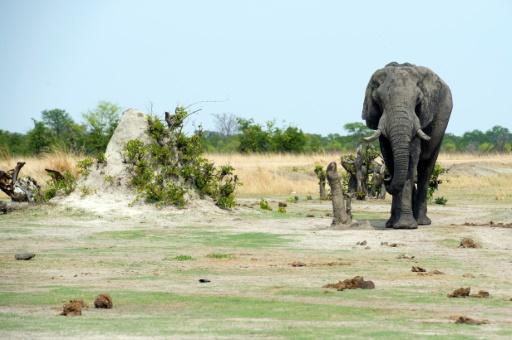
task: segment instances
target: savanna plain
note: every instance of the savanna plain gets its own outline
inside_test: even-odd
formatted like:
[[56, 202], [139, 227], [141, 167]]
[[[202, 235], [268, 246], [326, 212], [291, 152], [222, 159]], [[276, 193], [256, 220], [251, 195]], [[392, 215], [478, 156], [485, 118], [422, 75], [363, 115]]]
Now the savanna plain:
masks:
[[[440, 163], [449, 170], [435, 195], [447, 198], [446, 205], [429, 205], [429, 214], [433, 223], [415, 230], [396, 230], [384, 228], [390, 206], [390, 199], [353, 201], [352, 212], [361, 226], [346, 230], [330, 230], [332, 203], [319, 200], [314, 166], [339, 159], [339, 154], [293, 155], [207, 155], [218, 164], [229, 163], [235, 167], [243, 185], [239, 191], [238, 206], [232, 210], [186, 208], [180, 209], [142, 206], [72, 207], [51, 203], [14, 211], [0, 217], [0, 338], [53, 338], [62, 337], [115, 338], [354, 338], [512, 338], [512, 155], [440, 155]], [[75, 171], [74, 164], [79, 157], [60, 153], [29, 159], [23, 173], [44, 182], [44, 167]], [[374, 282], [375, 289], [334, 290], [322, 286], [359, 275]], [[80, 317], [59, 316], [63, 304], [71, 299], [83, 299], [89, 306]], [[472, 292], [489, 291], [488, 298], [448, 298], [448, 294], [460, 287], [471, 287]], [[92, 305], [95, 295], [109, 293], [115, 306], [111, 309], [95, 309]], [[481, 325], [455, 324], [458, 315], [488, 321]], [[22, 251], [34, 252], [36, 256], [31, 261], [15, 261], [14, 254]], [[295, 196], [300, 197], [297, 203], [288, 202], [287, 213], [277, 213], [277, 204]], [[481, 248], [458, 248], [463, 237], [473, 238]], [[0, 161], [0, 168], [12, 168], [18, 159], [8, 158]], [[260, 198], [268, 199], [273, 211], [260, 210]], [[425, 268], [427, 273], [411, 272], [413, 266]]]

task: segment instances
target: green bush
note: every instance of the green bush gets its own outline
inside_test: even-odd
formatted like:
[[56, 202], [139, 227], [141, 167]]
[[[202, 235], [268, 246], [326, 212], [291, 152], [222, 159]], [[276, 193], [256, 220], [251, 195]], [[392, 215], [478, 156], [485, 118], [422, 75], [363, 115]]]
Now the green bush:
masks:
[[290, 203], [297, 203], [299, 201], [299, 197], [298, 196], [294, 196], [292, 197], [288, 197], [287, 201]]
[[90, 174], [91, 170], [90, 169], [93, 164], [93, 159], [88, 157], [84, 159], [77, 162], [77, 166], [79, 170], [79, 174], [82, 176], [86, 177]]
[[69, 195], [75, 188], [76, 184], [76, 178], [68, 171], [66, 171], [62, 174], [63, 178], [56, 179], [54, 176], [44, 189], [39, 192], [37, 196], [37, 201], [46, 202], [53, 198], [59, 194]]
[[443, 168], [440, 164], [436, 163], [433, 170], [430, 180], [429, 180], [427, 196], [428, 201], [430, 202], [432, 201], [434, 192], [438, 190], [439, 186], [443, 181], [440, 177], [442, 175], [448, 172], [448, 170]]
[[182, 132], [184, 122], [189, 114], [183, 107], [177, 107], [174, 114], [166, 116], [167, 127], [157, 117], [148, 117], [148, 132], [152, 140], [150, 144], [146, 145], [139, 140], [129, 140], [124, 149], [124, 158], [132, 167], [130, 183], [147, 202], [152, 202], [162, 205], [174, 205], [181, 208], [187, 204], [187, 194], [194, 192], [202, 198], [206, 196], [211, 197], [220, 208], [232, 208], [236, 205], [235, 194], [236, 189], [239, 184], [238, 178], [234, 173], [234, 168], [228, 165], [217, 167], [202, 156], [202, 148], [201, 143], [202, 131], [200, 127], [191, 137]]
[[186, 261], [193, 260], [193, 257], [189, 255], [179, 255], [175, 257], [174, 256], [174, 260], [179, 261]]
[[446, 205], [447, 201], [448, 201], [445, 197], [441, 196], [442, 197], [436, 197], [434, 201], [436, 203], [434, 204], [442, 205]]
[[262, 198], [259, 203], [260, 209], [265, 210], [272, 211], [272, 209], [268, 201]]

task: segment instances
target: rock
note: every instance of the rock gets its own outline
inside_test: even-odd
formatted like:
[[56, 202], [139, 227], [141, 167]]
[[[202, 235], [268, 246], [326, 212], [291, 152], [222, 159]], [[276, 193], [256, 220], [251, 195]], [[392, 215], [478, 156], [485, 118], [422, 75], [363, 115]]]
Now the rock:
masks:
[[364, 241], [360, 241], [355, 244], [361, 246], [365, 246], [367, 245], [367, 241], [365, 239]]
[[303, 267], [307, 265], [303, 262], [299, 261], [295, 261], [290, 264], [293, 267]]
[[15, 259], [18, 260], [30, 260], [35, 257], [35, 254], [33, 253], [17, 253], [19, 254], [15, 254]]
[[112, 309], [113, 305], [111, 297], [107, 294], [101, 294], [97, 296], [94, 302], [95, 309], [96, 308]]
[[426, 272], [426, 269], [423, 268], [418, 266], [412, 266], [411, 271], [414, 272], [418, 273], [422, 273]]
[[397, 257], [397, 259], [409, 259], [411, 260], [415, 258], [415, 256], [406, 254], [399, 254]]

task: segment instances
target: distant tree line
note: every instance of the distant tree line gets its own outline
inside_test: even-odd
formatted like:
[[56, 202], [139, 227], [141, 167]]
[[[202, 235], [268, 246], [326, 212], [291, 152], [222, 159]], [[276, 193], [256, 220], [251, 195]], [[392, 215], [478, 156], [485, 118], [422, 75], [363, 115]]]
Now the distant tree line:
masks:
[[[251, 119], [240, 118], [232, 114], [214, 114], [215, 122], [215, 131], [203, 131], [202, 147], [206, 152], [217, 153], [230, 153], [234, 152], [249, 153], [279, 152], [286, 153], [299, 153], [345, 151], [354, 151], [361, 142], [362, 137], [369, 135], [371, 131], [361, 122], [348, 123], [343, 126], [344, 134], [337, 133], [325, 135], [307, 133], [294, 126], [278, 126], [272, 121], [260, 124]], [[118, 124], [121, 108], [114, 104], [102, 101], [93, 109], [83, 114], [84, 123], [78, 123], [73, 120], [69, 113], [61, 109], [44, 110], [39, 120], [33, 119], [34, 127], [26, 133], [16, 133], [0, 130], [0, 153], [29, 155], [58, 150], [95, 155], [103, 153], [114, 130]], [[471, 152], [478, 153], [501, 152], [512, 152], [512, 134], [509, 129], [501, 126], [495, 126], [487, 131], [473, 130], [459, 136], [449, 133], [444, 136], [442, 152]]]
[[0, 153], [17, 154], [28, 155], [37, 154], [59, 150], [76, 153], [99, 154], [104, 152], [112, 134], [118, 123], [121, 108], [114, 104], [102, 100], [94, 109], [83, 114], [84, 123], [76, 123], [72, 118], [69, 113], [61, 109], [55, 109], [42, 111], [40, 120], [33, 119], [34, 127], [25, 134], [0, 130]]
[[[362, 138], [371, 134], [372, 130], [368, 129], [363, 122], [353, 122], [343, 125], [344, 134], [335, 133], [324, 136], [317, 134], [307, 133], [296, 127], [290, 126], [278, 128], [274, 122], [267, 122], [263, 124], [258, 124], [251, 120], [239, 118], [236, 120], [238, 124], [231, 129], [232, 133], [224, 133], [222, 128], [224, 120], [228, 119], [233, 122], [234, 116], [216, 116], [217, 131], [207, 131], [203, 134], [204, 138], [204, 147], [209, 152], [217, 152], [221, 153], [232, 152], [248, 153], [253, 152], [286, 152], [297, 153], [343, 151], [354, 151], [361, 142]], [[448, 132], [445, 136], [442, 146], [442, 152], [469, 152], [478, 153], [501, 152], [507, 153], [512, 152], [512, 134], [509, 129], [501, 126], [496, 126], [484, 132], [479, 130], [467, 131], [461, 137]]]

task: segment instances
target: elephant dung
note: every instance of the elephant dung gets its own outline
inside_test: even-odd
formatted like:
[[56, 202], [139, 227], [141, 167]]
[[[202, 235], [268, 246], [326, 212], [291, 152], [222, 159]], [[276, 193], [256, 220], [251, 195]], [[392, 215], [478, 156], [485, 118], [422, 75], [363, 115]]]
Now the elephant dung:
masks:
[[110, 309], [113, 307], [112, 298], [107, 294], [101, 294], [97, 296], [94, 302], [94, 304], [95, 308], [99, 308]]
[[333, 288], [339, 290], [337, 291], [342, 291], [346, 289], [358, 289], [356, 288], [365, 289], [373, 289], [375, 288], [375, 284], [371, 280], [365, 281], [362, 276], [354, 276], [356, 277], [350, 279], [346, 279], [337, 283], [333, 283], [324, 285], [323, 288]]

